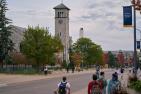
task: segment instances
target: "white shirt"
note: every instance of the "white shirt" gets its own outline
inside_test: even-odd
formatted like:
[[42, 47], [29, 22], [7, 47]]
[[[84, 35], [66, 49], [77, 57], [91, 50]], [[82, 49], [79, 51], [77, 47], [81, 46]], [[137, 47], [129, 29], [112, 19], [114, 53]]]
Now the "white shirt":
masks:
[[[67, 82], [66, 86], [68, 88], [70, 88], [70, 84]], [[61, 82], [58, 84], [58, 88], [60, 86]], [[66, 82], [62, 82], [62, 83], [66, 83]]]
[[[66, 87], [67, 94], [68, 94], [69, 90], [67, 89], [70, 89], [70, 84], [67, 82]], [[58, 89], [61, 83], [66, 83], [66, 82], [61, 82], [58, 84]]]

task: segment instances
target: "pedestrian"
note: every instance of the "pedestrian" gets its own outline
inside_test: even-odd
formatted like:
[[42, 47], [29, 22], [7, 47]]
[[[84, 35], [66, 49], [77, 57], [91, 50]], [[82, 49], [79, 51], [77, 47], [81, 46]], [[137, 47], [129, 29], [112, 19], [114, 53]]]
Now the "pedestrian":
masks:
[[100, 66], [98, 64], [96, 67], [96, 71], [97, 79], [99, 79], [100, 70]]
[[67, 82], [67, 78], [64, 76], [62, 79], [62, 80], [58, 85], [57, 91], [53, 92], [56, 94], [57, 94], [58, 91], [58, 94], [70, 94], [70, 84], [71, 83]]
[[113, 73], [115, 74], [112, 74], [112, 79], [109, 81], [108, 86], [108, 94], [117, 94], [114, 92], [118, 92], [119, 89], [120, 91], [120, 85], [121, 87], [120, 81], [118, 79], [117, 74]]
[[124, 69], [121, 67], [120, 71], [121, 73], [121, 80], [123, 77]]
[[97, 78], [97, 75], [95, 74], [93, 74], [92, 78], [93, 80], [89, 82], [88, 87], [88, 94], [102, 94], [102, 90], [101, 90], [99, 82]]
[[73, 63], [72, 68], [72, 73], [74, 73], [75, 67]]
[[67, 73], [69, 73], [69, 63], [67, 66]]
[[100, 72], [100, 75], [98, 80], [101, 86], [100, 87], [102, 90], [102, 94], [106, 94], [107, 81], [106, 81], [105, 77], [105, 73], [104, 72]]
[[44, 74], [47, 75], [48, 73], [48, 67], [46, 65], [44, 68]]

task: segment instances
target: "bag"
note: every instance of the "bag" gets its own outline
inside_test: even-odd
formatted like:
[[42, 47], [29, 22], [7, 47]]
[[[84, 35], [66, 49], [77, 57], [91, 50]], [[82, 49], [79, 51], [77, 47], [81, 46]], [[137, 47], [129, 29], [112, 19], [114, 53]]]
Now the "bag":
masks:
[[66, 94], [66, 86], [67, 82], [63, 83], [62, 81], [61, 84], [60, 84], [58, 93], [61, 94]]
[[115, 82], [111, 84], [111, 94], [116, 94], [116, 91], [117, 93], [120, 89], [120, 84], [117, 82]]
[[102, 79], [98, 81], [100, 86], [100, 89], [104, 89], [104, 81]]
[[101, 90], [99, 82], [95, 81], [94, 80], [92, 87], [91, 94], [102, 94], [102, 90]]

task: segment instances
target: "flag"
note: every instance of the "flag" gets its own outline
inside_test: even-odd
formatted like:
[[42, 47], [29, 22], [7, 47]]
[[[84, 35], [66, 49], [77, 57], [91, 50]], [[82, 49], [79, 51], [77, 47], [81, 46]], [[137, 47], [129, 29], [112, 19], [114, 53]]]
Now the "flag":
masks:
[[137, 41], [137, 49], [140, 49], [140, 41]]
[[123, 26], [126, 27], [132, 27], [132, 6], [123, 6]]

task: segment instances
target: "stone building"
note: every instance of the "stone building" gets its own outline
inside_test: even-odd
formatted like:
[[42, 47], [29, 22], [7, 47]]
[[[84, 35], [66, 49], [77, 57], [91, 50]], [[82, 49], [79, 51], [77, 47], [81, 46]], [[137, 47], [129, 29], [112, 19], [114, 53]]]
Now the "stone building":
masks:
[[68, 64], [69, 62], [69, 44], [70, 46], [69, 42], [70, 44], [69, 39], [70, 41], [69, 32], [69, 11], [70, 9], [62, 3], [60, 4], [55, 7], [54, 6], [55, 12], [55, 36], [59, 36], [61, 40], [64, 47], [63, 56], [63, 60], [67, 62]]

